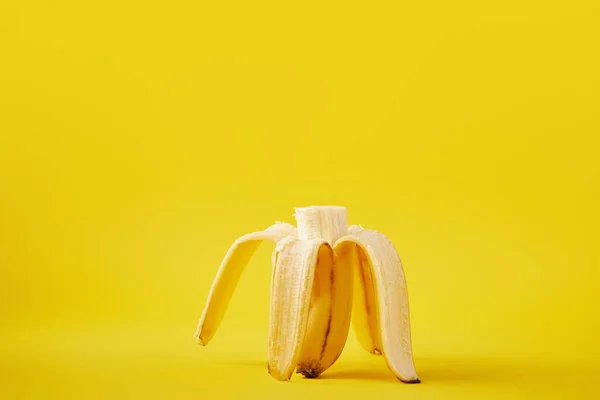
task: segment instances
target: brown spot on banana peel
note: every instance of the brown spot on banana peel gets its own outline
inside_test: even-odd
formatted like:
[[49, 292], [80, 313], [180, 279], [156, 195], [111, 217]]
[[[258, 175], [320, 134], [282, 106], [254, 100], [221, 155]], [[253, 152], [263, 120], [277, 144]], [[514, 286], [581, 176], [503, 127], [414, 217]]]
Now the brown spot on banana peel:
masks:
[[306, 378], [312, 379], [316, 378], [322, 373], [322, 369], [319, 362], [318, 361], [314, 361], [309, 363], [302, 366], [298, 366], [297, 373], [301, 374]]
[[400, 378], [398, 378], [401, 382], [409, 384], [416, 384], [421, 383], [421, 380], [419, 378], [415, 378], [410, 380], [404, 380]]

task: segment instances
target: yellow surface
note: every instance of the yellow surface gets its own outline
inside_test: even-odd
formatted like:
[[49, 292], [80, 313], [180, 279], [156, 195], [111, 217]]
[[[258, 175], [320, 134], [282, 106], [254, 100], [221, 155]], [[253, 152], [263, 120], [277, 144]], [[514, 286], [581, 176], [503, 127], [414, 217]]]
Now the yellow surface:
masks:
[[[600, 348], [599, 270], [600, 182], [600, 10], [598, 1], [460, 1], [331, 3], [162, 1], [2, 1], [0, 5], [0, 393], [2, 399], [133, 398], [258, 398], [317, 399], [335, 396], [363, 399], [381, 395], [409, 399], [597, 398]], [[320, 379], [277, 382], [266, 373], [266, 347], [271, 245], [262, 245], [245, 273], [218, 334], [206, 349], [196, 345], [192, 337], [215, 271], [230, 244], [242, 234], [268, 226], [277, 219], [292, 222], [293, 206], [335, 204], [348, 206], [350, 222], [381, 230], [396, 243], [407, 275], [411, 307], [415, 358], [422, 385], [403, 385], [393, 378], [381, 359], [361, 351], [352, 333], [341, 359]]]

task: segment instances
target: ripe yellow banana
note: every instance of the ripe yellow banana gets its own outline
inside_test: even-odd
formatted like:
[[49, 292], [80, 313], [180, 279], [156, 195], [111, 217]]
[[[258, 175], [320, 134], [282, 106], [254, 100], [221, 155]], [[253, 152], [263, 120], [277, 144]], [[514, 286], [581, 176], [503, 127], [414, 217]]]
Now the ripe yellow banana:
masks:
[[402, 382], [419, 383], [413, 363], [408, 302], [405, 278], [400, 260], [392, 243], [381, 233], [356, 226], [348, 228], [346, 209], [342, 207], [315, 207], [296, 208], [297, 229], [287, 223], [277, 223], [263, 231], [256, 232], [240, 237], [230, 248], [220, 266], [211, 288], [195, 336], [199, 344], [206, 345], [220, 324], [244, 267], [262, 240], [271, 240], [277, 244], [273, 253], [268, 351], [268, 371], [276, 379], [289, 380], [295, 370], [307, 377], [317, 377], [335, 362], [345, 346], [351, 319], [361, 345], [368, 351], [383, 355], [388, 366]]

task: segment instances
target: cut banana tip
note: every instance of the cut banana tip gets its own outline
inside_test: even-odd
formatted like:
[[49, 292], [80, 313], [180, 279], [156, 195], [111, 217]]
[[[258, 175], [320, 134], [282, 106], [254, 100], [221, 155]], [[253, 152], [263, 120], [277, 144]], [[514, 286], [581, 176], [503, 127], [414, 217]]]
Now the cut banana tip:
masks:
[[361, 345], [371, 353], [382, 354], [389, 368], [401, 382], [420, 383], [413, 364], [407, 289], [403, 268], [393, 244], [381, 233], [354, 225], [348, 228], [346, 208], [337, 206], [295, 207], [296, 227], [283, 222], [277, 222], [267, 229], [242, 236], [229, 249], [218, 270], [209, 292], [208, 298], [194, 337], [199, 344], [206, 346], [220, 324], [245, 266], [260, 243], [265, 239], [277, 243], [272, 258], [272, 269], [268, 349], [268, 373], [278, 380], [289, 380], [295, 371], [309, 378], [316, 378], [335, 363], [344, 348], [351, 322]]

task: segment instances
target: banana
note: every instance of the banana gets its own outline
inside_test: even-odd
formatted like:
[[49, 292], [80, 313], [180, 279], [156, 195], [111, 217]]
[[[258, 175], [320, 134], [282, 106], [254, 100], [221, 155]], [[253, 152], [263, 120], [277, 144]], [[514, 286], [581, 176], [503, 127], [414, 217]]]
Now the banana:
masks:
[[278, 380], [289, 380], [295, 371], [309, 378], [315, 378], [332, 366], [341, 354], [346, 342], [351, 321], [362, 346], [371, 353], [382, 354], [389, 368], [402, 382], [419, 383], [413, 362], [407, 292], [405, 278], [400, 260], [392, 243], [381, 233], [356, 226], [348, 228], [346, 208], [330, 206], [313, 206], [294, 209], [298, 228], [286, 223], [277, 223], [263, 231], [255, 232], [241, 237], [231, 246], [220, 266], [209, 293], [195, 336], [199, 344], [206, 345], [215, 333], [225, 313], [231, 297], [245, 266], [260, 243], [265, 239], [277, 243], [272, 258], [271, 292], [268, 347], [268, 372]]
[[[308, 209], [297, 209], [296, 216], [301, 221], [311, 221], [307, 223], [299, 223], [299, 226], [307, 226], [312, 228], [299, 230], [299, 234], [306, 239], [322, 236], [327, 240], [328, 246], [322, 246], [319, 253], [312, 290], [307, 332], [304, 338], [302, 350], [296, 371], [308, 378], [315, 378], [331, 366], [340, 355], [345, 345], [349, 330], [352, 307], [352, 263], [355, 255], [353, 246], [344, 246], [335, 252], [330, 247], [340, 235], [346, 232], [347, 227], [345, 209], [338, 209], [336, 213], [324, 212], [316, 208]], [[316, 227], [330, 227], [329, 231], [321, 229], [312, 229]]]
[[[380, 352], [384, 357], [388, 366], [401, 381], [407, 383], [420, 383], [415, 370], [412, 352], [408, 298], [405, 276], [399, 257], [391, 241], [381, 233], [373, 230], [366, 230], [353, 225], [349, 230], [350, 235], [340, 239], [340, 243], [346, 241], [358, 244], [359, 260], [362, 270], [370, 270], [371, 276], [371, 281], [365, 280], [363, 288], [364, 296], [369, 307], [376, 303], [377, 314], [373, 317], [371, 309], [366, 310], [368, 327], [371, 342], [375, 345], [375, 352]], [[372, 282], [372, 288], [367, 286]]]
[[276, 243], [284, 238], [295, 234], [296, 230], [292, 225], [282, 222], [278, 222], [263, 231], [254, 232], [243, 236], [237, 239], [228, 251], [221, 264], [209, 292], [207, 301], [194, 336], [199, 344], [206, 345], [214, 335], [221, 322], [228, 307], [231, 298], [245, 267], [260, 244], [266, 239]]

